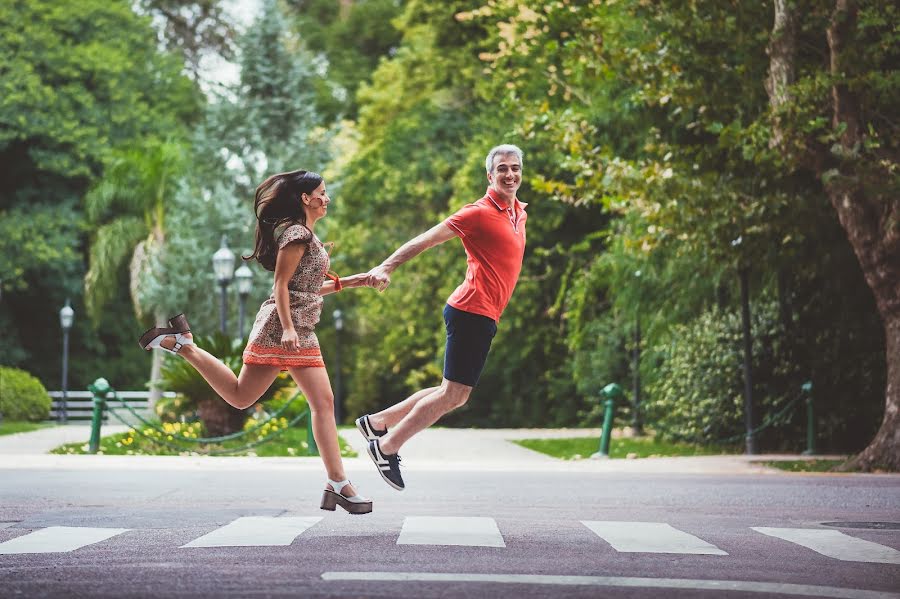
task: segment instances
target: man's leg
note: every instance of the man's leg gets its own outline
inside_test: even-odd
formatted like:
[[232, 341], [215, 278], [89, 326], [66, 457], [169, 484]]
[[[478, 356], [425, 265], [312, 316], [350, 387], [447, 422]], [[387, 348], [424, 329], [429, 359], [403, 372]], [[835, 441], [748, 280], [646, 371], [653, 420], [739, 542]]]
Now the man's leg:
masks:
[[421, 399], [440, 389], [441, 388], [436, 386], [420, 390], [406, 399], [380, 412], [369, 415], [369, 420], [374, 428], [378, 430], [382, 430], [393, 427], [403, 419]]
[[466, 403], [471, 393], [473, 387], [444, 379], [440, 387], [423, 390], [401, 403], [406, 403], [425, 391], [431, 391], [412, 402], [407, 414], [384, 436], [379, 439], [378, 444], [381, 450], [386, 454], [396, 454], [402, 445], [414, 435], [435, 423], [445, 414]]

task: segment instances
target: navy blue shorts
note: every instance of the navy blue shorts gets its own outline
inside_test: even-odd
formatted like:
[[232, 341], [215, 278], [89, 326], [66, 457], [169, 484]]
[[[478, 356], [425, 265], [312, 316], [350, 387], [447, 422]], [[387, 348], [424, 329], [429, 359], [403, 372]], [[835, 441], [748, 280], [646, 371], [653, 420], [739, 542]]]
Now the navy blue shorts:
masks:
[[497, 331], [497, 323], [488, 317], [459, 310], [447, 304], [443, 311], [447, 334], [447, 340], [443, 375], [445, 379], [473, 387], [478, 382], [489, 352], [492, 341]]

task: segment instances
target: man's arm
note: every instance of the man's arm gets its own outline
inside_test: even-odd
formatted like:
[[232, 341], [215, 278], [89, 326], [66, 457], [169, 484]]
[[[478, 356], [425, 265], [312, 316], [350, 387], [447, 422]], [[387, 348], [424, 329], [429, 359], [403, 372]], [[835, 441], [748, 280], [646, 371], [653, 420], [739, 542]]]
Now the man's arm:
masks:
[[404, 244], [392, 254], [377, 267], [369, 271], [368, 285], [382, 291], [390, 284], [390, 274], [401, 265], [428, 249], [456, 237], [456, 233], [452, 229], [442, 222]]

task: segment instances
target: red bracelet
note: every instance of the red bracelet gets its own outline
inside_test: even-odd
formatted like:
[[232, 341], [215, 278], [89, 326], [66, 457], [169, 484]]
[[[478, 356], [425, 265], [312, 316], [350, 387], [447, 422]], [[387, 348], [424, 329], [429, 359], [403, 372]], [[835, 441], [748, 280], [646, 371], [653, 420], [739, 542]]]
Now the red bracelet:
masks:
[[326, 273], [326, 277], [334, 282], [334, 291], [339, 292], [342, 290], [343, 286], [338, 275], [329, 272]]

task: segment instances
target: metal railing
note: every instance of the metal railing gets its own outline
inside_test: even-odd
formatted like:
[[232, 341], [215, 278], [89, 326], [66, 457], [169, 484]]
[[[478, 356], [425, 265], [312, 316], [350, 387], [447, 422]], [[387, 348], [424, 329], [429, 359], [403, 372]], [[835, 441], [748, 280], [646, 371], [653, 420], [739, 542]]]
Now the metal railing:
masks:
[[[263, 437], [236, 447], [221, 447], [205, 448], [199, 446], [206, 445], [216, 446], [222, 443], [251, 435], [279, 417], [296, 400], [303, 394], [298, 393], [267, 419], [250, 428], [227, 435], [211, 437], [192, 437], [175, 434], [162, 428], [139, 413], [126, 402], [120, 393], [115, 391], [104, 378], [99, 378], [88, 387], [92, 398], [91, 433], [89, 444], [89, 452], [95, 454], [99, 451], [102, 424], [106, 419], [106, 413], [111, 414], [135, 434], [142, 436], [154, 443], [182, 453], [209, 455], [225, 455], [239, 453], [260, 445], [269, 441], [300, 422], [306, 419], [307, 437], [307, 455], [319, 455], [312, 429], [312, 421], [309, 407], [302, 413], [296, 416], [284, 427], [280, 427]], [[137, 426], [118, 413], [118, 408], [125, 408], [142, 426]], [[154, 432], [162, 434], [162, 438], [153, 435]], [[179, 445], [179, 443], [196, 445]]]

